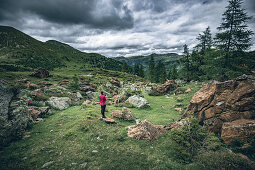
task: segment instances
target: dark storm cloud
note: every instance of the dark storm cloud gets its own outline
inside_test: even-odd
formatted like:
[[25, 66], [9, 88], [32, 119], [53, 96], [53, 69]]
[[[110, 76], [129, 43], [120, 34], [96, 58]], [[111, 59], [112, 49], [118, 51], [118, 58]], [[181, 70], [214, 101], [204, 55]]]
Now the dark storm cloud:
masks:
[[25, 14], [36, 15], [42, 18], [47, 21], [55, 23], [64, 24], [84, 24], [96, 28], [102, 28], [100, 29], [109, 28], [120, 29], [131, 28], [133, 25], [133, 20], [132, 13], [122, 1], [112, 0], [99, 1], [91, 0], [27, 0], [21, 0], [17, 1], [13, 0], [0, 0], [0, 20], [17, 20], [25, 15]]
[[[229, 0], [0, 0], [0, 24], [12, 26], [42, 41], [53, 39], [66, 43], [85, 52], [99, 53], [109, 57], [123, 56], [146, 55], [153, 53], [166, 53], [173, 52], [182, 53], [184, 44], [188, 45], [191, 50], [196, 44], [196, 37], [209, 26], [214, 37], [217, 32], [217, 28], [220, 24], [223, 13]], [[255, 16], [255, 6], [254, 0], [244, 0], [243, 8], [247, 9], [248, 16]], [[255, 17], [248, 23], [250, 29], [255, 32]], [[252, 42], [254, 45], [255, 39], [253, 36]], [[255, 45], [251, 48], [255, 50]]]

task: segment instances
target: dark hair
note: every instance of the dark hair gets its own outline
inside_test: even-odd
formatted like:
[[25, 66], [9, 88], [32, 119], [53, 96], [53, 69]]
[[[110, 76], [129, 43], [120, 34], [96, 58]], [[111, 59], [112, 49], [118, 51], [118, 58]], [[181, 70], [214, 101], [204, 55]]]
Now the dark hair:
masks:
[[102, 92], [101, 90], [101, 94], [104, 94], [103, 90]]

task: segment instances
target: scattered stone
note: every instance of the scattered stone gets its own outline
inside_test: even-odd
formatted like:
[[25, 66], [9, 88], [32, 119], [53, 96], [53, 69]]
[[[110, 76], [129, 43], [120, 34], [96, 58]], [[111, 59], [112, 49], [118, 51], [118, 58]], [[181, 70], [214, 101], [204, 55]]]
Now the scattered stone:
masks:
[[86, 94], [89, 99], [95, 98], [94, 97], [94, 92], [92, 91], [87, 91]]
[[141, 123], [140, 119], [136, 119], [136, 125], [137, 125]]
[[80, 99], [84, 99], [83, 98], [80, 92], [77, 92], [76, 94], [76, 98]]
[[42, 87], [48, 87], [52, 85], [53, 85], [53, 84], [47, 81], [39, 81], [36, 83]]
[[181, 103], [177, 103], [172, 107], [176, 108], [174, 107], [179, 107], [184, 105]]
[[41, 68], [40, 68], [33, 73], [30, 75], [38, 78], [46, 78], [50, 76], [50, 74], [48, 70]]
[[110, 83], [113, 84], [115, 86], [120, 87], [120, 81], [116, 78], [112, 79], [111, 78]]
[[87, 162], [83, 162], [85, 163], [80, 164], [80, 168], [85, 168], [87, 166]]
[[60, 86], [66, 85], [70, 83], [70, 81], [68, 80], [65, 80], [61, 81], [57, 84]]
[[181, 112], [182, 110], [182, 108], [175, 108], [175, 110]]
[[68, 97], [50, 97], [48, 101], [47, 102], [50, 106], [51, 107], [58, 110], [63, 110], [69, 107], [70, 107], [71, 101], [72, 100]]
[[170, 130], [174, 128], [178, 129], [182, 128], [186, 121], [184, 119], [179, 121], [173, 122], [163, 127], [165, 128], [163, 129]]
[[193, 90], [191, 88], [187, 88], [189, 89], [185, 90], [185, 93], [189, 93]]
[[119, 118], [123, 118], [123, 116], [122, 111], [118, 110], [113, 110], [112, 113], [112, 117]]
[[227, 122], [223, 123], [222, 127], [221, 136], [225, 143], [227, 144], [231, 144], [234, 139], [239, 139], [239, 140], [247, 142], [246, 140], [249, 138], [255, 138], [255, 120], [240, 119], [232, 122]]
[[94, 103], [89, 100], [86, 100], [81, 104], [87, 106], [92, 106], [93, 104]]
[[131, 104], [135, 107], [140, 108], [145, 108], [150, 107], [150, 106], [147, 100], [144, 98], [134, 95], [134, 96], [129, 97], [126, 102]]
[[135, 138], [139, 140], [145, 140], [152, 141], [158, 139], [159, 136], [165, 133], [166, 133], [166, 131], [163, 126], [159, 125], [154, 125], [149, 122], [146, 120], [145, 120], [140, 123], [136, 125], [132, 126], [131, 125], [128, 129], [128, 137]]
[[42, 121], [44, 120], [42, 118], [38, 118], [33, 122], [38, 123]]
[[134, 117], [130, 109], [126, 107], [123, 107], [122, 110], [123, 115], [124, 119], [131, 120], [135, 119], [134, 118]]
[[108, 124], [114, 124], [115, 122], [115, 120], [110, 118], [105, 118], [104, 121]]
[[180, 89], [176, 89], [174, 93], [175, 95], [179, 95], [185, 93]]
[[170, 91], [175, 89], [177, 86], [175, 82], [173, 81], [175, 80], [167, 80], [164, 84], [157, 86], [155, 90], [159, 93], [164, 94]]
[[47, 167], [54, 163], [54, 161], [51, 161], [46, 163], [41, 167], [42, 169]]
[[97, 150], [93, 150], [92, 153], [98, 153], [98, 151]]
[[38, 89], [41, 87], [33, 83], [28, 82], [25, 86], [26, 86], [26, 88], [31, 90]]

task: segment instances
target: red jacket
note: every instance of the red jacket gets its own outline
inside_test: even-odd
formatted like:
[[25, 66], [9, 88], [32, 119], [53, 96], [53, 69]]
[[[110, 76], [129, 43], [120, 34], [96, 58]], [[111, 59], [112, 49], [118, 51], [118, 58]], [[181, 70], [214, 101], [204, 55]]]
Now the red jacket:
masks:
[[105, 97], [102, 93], [100, 96], [99, 94], [100, 105], [102, 106], [106, 105], [106, 99], [107, 101], [106, 95]]

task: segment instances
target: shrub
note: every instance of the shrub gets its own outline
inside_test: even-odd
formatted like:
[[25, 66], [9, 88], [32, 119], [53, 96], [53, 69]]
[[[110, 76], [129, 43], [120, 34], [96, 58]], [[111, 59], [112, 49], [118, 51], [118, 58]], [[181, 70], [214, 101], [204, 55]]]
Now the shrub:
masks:
[[77, 75], [74, 75], [73, 78], [72, 82], [69, 83], [69, 88], [73, 90], [78, 90], [79, 88], [79, 79]]
[[212, 151], [206, 152], [202, 154], [198, 155], [197, 160], [199, 166], [203, 169], [207, 169], [211, 170], [218, 169], [252, 169], [249, 165], [247, 161], [241, 158], [235, 154], [231, 152], [224, 150], [226, 151], [215, 151], [217, 152]]
[[172, 142], [174, 149], [174, 156], [180, 161], [186, 163], [192, 162], [192, 161], [196, 155], [200, 152], [211, 150], [216, 150], [220, 148], [222, 144], [221, 143], [219, 139], [214, 134], [210, 133], [208, 133], [206, 129], [198, 123], [197, 119], [193, 118], [189, 118], [191, 119], [186, 119], [185, 122], [184, 126], [180, 129], [173, 129], [170, 134], [170, 138]]
[[164, 95], [160, 93], [155, 90], [151, 90], [153, 91], [149, 91], [148, 94], [150, 96], [160, 96]]

